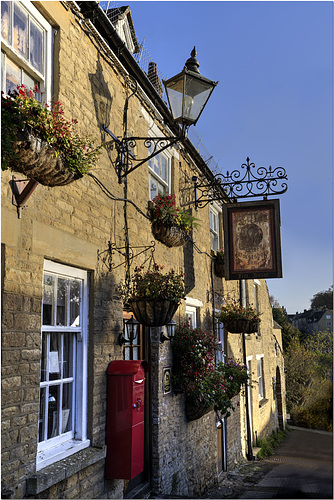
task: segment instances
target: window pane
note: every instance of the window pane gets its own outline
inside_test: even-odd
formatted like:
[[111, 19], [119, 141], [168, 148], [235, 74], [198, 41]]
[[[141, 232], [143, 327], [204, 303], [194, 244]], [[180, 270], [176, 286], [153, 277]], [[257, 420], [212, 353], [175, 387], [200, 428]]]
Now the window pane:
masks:
[[10, 11], [9, 2], [7, 1], [1, 1], [1, 35], [6, 42], [10, 43]]
[[21, 84], [21, 69], [15, 64], [7, 57], [6, 58], [6, 87], [5, 91], [7, 94], [9, 90], [15, 90], [17, 86], [17, 85]]
[[33, 90], [36, 84], [35, 80], [28, 75], [28, 74], [23, 71], [22, 78], [22, 83], [29, 89]]
[[80, 325], [80, 300], [81, 288], [81, 284], [79, 281], [75, 280], [71, 280], [70, 283], [70, 326], [75, 327], [81, 326]]
[[30, 19], [30, 61], [34, 68], [43, 74], [43, 31]]
[[46, 388], [42, 388], [40, 392], [40, 399], [39, 420], [39, 433], [38, 442], [40, 442], [44, 441], [45, 429], [45, 404], [46, 392]]
[[42, 310], [43, 325], [54, 325], [54, 313], [53, 315], [54, 307], [54, 296], [55, 278], [52, 276], [44, 275], [43, 288], [43, 312]]
[[161, 178], [167, 182], [168, 168], [168, 160], [162, 153], [160, 156], [160, 161], [161, 167], [160, 174]]
[[66, 326], [67, 324], [67, 285], [68, 281], [67, 280], [62, 278], [58, 278], [57, 295], [57, 323], [55, 324], [62, 326]]
[[42, 345], [41, 364], [41, 381], [43, 382], [47, 380], [47, 335], [48, 334], [44, 333], [42, 335]]
[[60, 401], [59, 397], [60, 393], [60, 388], [57, 384], [57, 386], [49, 386], [48, 411], [48, 429], [47, 438], [49, 439], [59, 435], [59, 427], [58, 423], [59, 407]]
[[63, 388], [62, 409], [62, 423], [61, 432], [64, 433], [69, 431], [72, 430], [72, 389], [73, 383], [67, 383], [69, 384], [64, 384]]
[[73, 335], [69, 333], [65, 333], [67, 334], [64, 334], [63, 357], [63, 378], [66, 378], [73, 377]]
[[18, 51], [26, 60], [27, 58], [27, 46], [28, 46], [27, 42], [28, 28], [27, 30], [28, 19], [27, 15], [15, 2], [14, 7], [14, 26], [13, 41], [13, 45], [14, 49]]
[[60, 346], [61, 335], [57, 332], [53, 332], [49, 334], [50, 336], [50, 340], [49, 363], [49, 380], [52, 381], [60, 379], [61, 375], [60, 370], [61, 357]]

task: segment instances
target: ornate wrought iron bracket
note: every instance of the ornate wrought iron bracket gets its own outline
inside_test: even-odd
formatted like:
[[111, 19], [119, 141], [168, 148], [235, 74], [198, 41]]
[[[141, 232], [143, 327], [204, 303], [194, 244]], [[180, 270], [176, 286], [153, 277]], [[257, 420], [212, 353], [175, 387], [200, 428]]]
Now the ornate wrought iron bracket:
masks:
[[[194, 190], [195, 206], [196, 210], [204, 207], [209, 203], [216, 200], [222, 201], [226, 196], [230, 199], [232, 203], [240, 199], [256, 197], [261, 197], [265, 200], [270, 196], [279, 195], [285, 193], [288, 188], [287, 183], [283, 181], [288, 179], [284, 167], [277, 167], [273, 169], [270, 165], [268, 169], [262, 166], [257, 168], [254, 163], [250, 163], [250, 159], [247, 157], [246, 162], [240, 166], [244, 171], [235, 170], [230, 173], [227, 171], [226, 175], [218, 173], [210, 183], [197, 183], [198, 179], [195, 175], [192, 179], [194, 183]], [[255, 174], [251, 169], [256, 169]]]
[[[181, 141], [183, 137], [168, 137], [164, 136], [160, 137], [125, 137], [121, 139], [117, 138], [104, 124], [103, 127], [104, 131], [110, 135], [115, 142], [116, 149], [118, 154], [116, 161], [116, 169], [118, 177], [118, 182], [122, 184], [122, 179], [155, 156], [176, 143]], [[139, 141], [148, 149], [148, 153], [144, 158], [139, 158], [133, 154], [133, 151]]]
[[[102, 260], [110, 272], [115, 269], [127, 263], [127, 246], [121, 247], [117, 247], [116, 244], [109, 241], [107, 250], [101, 251], [97, 251], [98, 260]], [[153, 253], [155, 250], [155, 242], [151, 240], [151, 245], [147, 246], [139, 246], [129, 247], [129, 258], [131, 263], [135, 258], [149, 250]], [[120, 264], [116, 265], [113, 261], [113, 257], [117, 253], [121, 255], [125, 258]], [[134, 251], [134, 250], [143, 249], [137, 253], [134, 253]]]

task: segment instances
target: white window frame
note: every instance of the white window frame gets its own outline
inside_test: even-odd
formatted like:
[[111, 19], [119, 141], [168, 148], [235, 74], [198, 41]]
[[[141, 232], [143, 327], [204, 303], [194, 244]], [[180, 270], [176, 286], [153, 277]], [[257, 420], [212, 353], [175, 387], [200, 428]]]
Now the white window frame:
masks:
[[[219, 233], [220, 223], [219, 212], [220, 214], [221, 210], [216, 203], [212, 203], [209, 207], [209, 212], [210, 234], [210, 241], [211, 249], [214, 251], [218, 251], [220, 248], [220, 237]], [[212, 228], [211, 218], [211, 214], [216, 223], [216, 230], [213, 226]], [[212, 244], [212, 241], [214, 241], [214, 244]]]
[[[36, 463], [36, 470], [39, 470], [51, 464], [67, 457], [89, 446], [91, 442], [87, 438], [87, 384], [88, 374], [87, 370], [88, 348], [88, 275], [86, 271], [76, 268], [59, 264], [51, 261], [45, 260], [43, 274], [53, 275], [59, 277], [80, 279], [82, 283], [82, 294], [80, 308], [80, 314], [81, 326], [77, 327], [42, 325], [42, 332], [56, 332], [63, 333], [70, 331], [77, 334], [74, 348], [76, 352], [76, 361], [74, 377], [76, 383], [74, 398], [73, 432], [66, 433], [56, 437], [51, 438], [38, 444]], [[41, 381], [40, 385], [41, 389], [49, 383]]]
[[6, 67], [6, 63], [7, 57], [14, 63], [21, 68], [21, 83], [23, 77], [22, 70], [26, 73], [33, 79], [39, 83], [40, 96], [39, 94], [38, 99], [44, 102], [50, 102], [52, 93], [52, 62], [53, 40], [53, 32], [52, 27], [49, 22], [45, 19], [31, 1], [27, 0], [17, 2], [9, 2], [11, 11], [10, 20], [12, 23], [14, 4], [18, 4], [21, 9], [25, 10], [34, 21], [38, 25], [43, 29], [43, 40], [44, 50], [43, 73], [41, 73], [26, 59], [9, 43], [1, 37], [1, 45], [2, 59], [4, 56], [3, 65], [4, 63], [1, 85], [1, 89], [5, 91]]
[[203, 302], [197, 299], [191, 298], [192, 297], [187, 297], [185, 298], [186, 306], [186, 321], [188, 322], [189, 316], [191, 319], [191, 327], [196, 329], [197, 325], [197, 310], [203, 306]]
[[[149, 174], [148, 178], [149, 190], [149, 200], [151, 200], [155, 197], [151, 195], [151, 177], [164, 187], [165, 193], [163, 193], [167, 195], [171, 194], [172, 168], [172, 157], [173, 159], [172, 146], [171, 148], [166, 149], [148, 161], [148, 168]], [[167, 162], [167, 175], [165, 180], [159, 174], [155, 172], [154, 167], [154, 162], [158, 161], [161, 156], [165, 158]], [[163, 137], [163, 134], [157, 125], [154, 122], [149, 129], [148, 137]], [[145, 112], [143, 117], [146, 117], [146, 121], [150, 120]], [[149, 149], [148, 154], [149, 155], [151, 154]]]
[[[225, 352], [226, 350], [225, 341], [224, 324], [215, 316], [214, 320], [217, 339], [221, 346], [222, 350], [220, 351], [216, 351], [216, 363], [223, 362], [225, 361]], [[214, 310], [217, 315], [219, 314], [219, 310]]]
[[264, 373], [264, 365], [263, 367], [264, 354], [260, 354], [262, 355], [256, 355], [257, 365], [258, 390], [259, 400], [260, 401], [264, 399], [265, 399], [265, 394]]

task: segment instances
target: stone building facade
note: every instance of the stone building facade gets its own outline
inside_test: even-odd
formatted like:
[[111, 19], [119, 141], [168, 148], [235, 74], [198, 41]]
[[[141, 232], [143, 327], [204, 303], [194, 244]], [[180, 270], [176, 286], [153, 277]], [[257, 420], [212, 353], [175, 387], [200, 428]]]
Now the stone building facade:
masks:
[[[131, 79], [138, 80], [138, 92], [129, 99], [128, 132], [131, 136], [170, 135], [177, 131], [164, 101], [143, 72], [97, 2], [2, 2], [2, 34], [3, 88], [5, 92], [16, 83], [38, 83], [43, 101], [62, 102], [67, 117], [77, 119], [80, 134], [91, 136], [104, 147], [97, 166], [91, 173], [69, 185], [51, 188], [38, 185], [23, 209], [18, 211], [12, 203], [11, 181], [24, 178], [21, 173], [2, 171], [2, 498], [130, 498], [142, 484], [161, 494], [195, 495], [217, 482], [221, 473], [244, 460], [247, 454], [247, 429], [251, 421], [251, 439], [284, 425], [284, 368], [280, 330], [274, 328], [265, 280], [227, 281], [212, 272], [212, 255], [223, 243], [221, 206], [208, 206], [195, 214], [201, 224], [185, 246], [171, 249], [156, 241], [152, 253], [151, 223], [145, 215], [152, 192], [158, 184], [176, 195], [179, 204], [190, 208], [194, 214], [191, 179], [194, 174], [205, 178], [213, 176], [189, 140], [168, 150], [165, 155], [167, 175], [157, 175], [154, 165], [146, 163], [128, 175], [126, 196], [115, 169], [116, 152], [113, 139], [105, 132], [103, 126], [122, 137], [124, 102], [131, 92]], [[160, 343], [161, 328], [141, 329], [141, 343], [131, 351], [117, 342], [124, 327], [124, 313], [118, 285], [124, 280], [124, 259], [121, 250], [112, 254], [112, 266], [108, 267], [108, 247], [124, 248], [124, 197], [134, 203], [127, 203], [130, 245], [147, 249], [132, 263], [139, 266], [151, 258], [168, 269], [185, 270], [187, 295], [173, 318], [177, 324], [190, 317], [193, 324], [212, 330], [214, 313], [226, 299], [233, 298], [257, 305], [262, 315], [260, 332], [245, 339], [246, 355], [253, 381], [249, 391], [250, 404], [247, 418], [244, 393], [235, 397], [236, 411], [218, 428], [213, 410], [197, 421], [187, 422], [184, 410], [184, 395], [171, 392], [164, 395], [162, 382], [165, 368], [173, 366], [170, 342]], [[145, 469], [141, 477], [131, 481], [105, 478], [107, 398], [107, 369], [110, 361], [132, 357], [146, 359], [150, 367], [146, 383], [145, 440]], [[37, 26], [43, 38], [43, 70], [38, 70], [21, 53], [10, 33], [28, 20]], [[228, 334], [219, 323], [215, 328], [222, 342], [226, 355], [242, 361], [245, 355], [241, 335]], [[52, 384], [60, 362], [63, 366], [61, 384]], [[139, 144], [135, 155], [144, 155]], [[210, 226], [210, 218], [219, 224]], [[55, 416], [61, 415], [61, 427]]]

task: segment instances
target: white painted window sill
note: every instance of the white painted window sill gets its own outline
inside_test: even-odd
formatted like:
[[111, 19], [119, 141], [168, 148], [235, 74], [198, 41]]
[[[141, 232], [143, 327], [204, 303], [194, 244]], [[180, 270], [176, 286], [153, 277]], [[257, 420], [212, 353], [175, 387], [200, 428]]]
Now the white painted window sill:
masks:
[[27, 495], [36, 495], [43, 491], [60, 482], [67, 479], [76, 473], [105, 458], [107, 449], [105, 444], [100, 447], [89, 447], [77, 452], [72, 455], [67, 457], [41, 469], [27, 478]]

